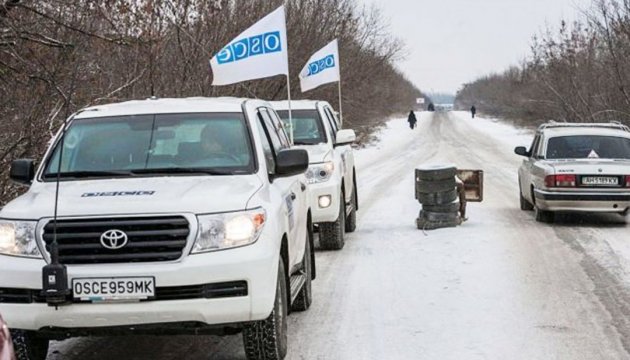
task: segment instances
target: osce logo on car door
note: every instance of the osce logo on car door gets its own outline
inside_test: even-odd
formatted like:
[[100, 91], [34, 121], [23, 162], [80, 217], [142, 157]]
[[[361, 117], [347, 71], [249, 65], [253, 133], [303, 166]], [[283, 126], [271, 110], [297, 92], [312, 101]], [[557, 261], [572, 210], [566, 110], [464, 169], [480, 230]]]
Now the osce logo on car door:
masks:
[[247, 59], [252, 56], [260, 55], [278, 52], [282, 51], [282, 43], [280, 33], [281, 32], [278, 31], [274, 32], [270, 32], [236, 41], [228, 45], [219, 52], [216, 57], [219, 65]]

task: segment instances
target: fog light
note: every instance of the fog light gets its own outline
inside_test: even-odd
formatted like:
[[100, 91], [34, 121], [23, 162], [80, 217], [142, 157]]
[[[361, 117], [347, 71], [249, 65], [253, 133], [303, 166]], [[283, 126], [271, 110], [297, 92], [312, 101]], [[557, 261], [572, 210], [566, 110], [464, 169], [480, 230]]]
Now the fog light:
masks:
[[325, 195], [323, 196], [319, 196], [318, 203], [320, 208], [326, 208], [330, 207], [332, 200], [332, 199], [330, 195]]

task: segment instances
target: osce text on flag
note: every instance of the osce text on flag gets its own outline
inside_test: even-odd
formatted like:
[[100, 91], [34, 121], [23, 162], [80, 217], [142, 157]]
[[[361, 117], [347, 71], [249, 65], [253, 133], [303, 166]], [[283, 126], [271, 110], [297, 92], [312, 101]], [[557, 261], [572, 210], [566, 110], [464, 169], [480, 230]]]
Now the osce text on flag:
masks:
[[228, 45], [218, 53], [216, 57], [218, 64], [225, 64], [246, 59], [250, 57], [260, 55], [278, 52], [282, 52], [282, 42], [280, 32], [276, 31], [250, 37], [236, 41]]
[[311, 76], [316, 75], [329, 68], [334, 68], [336, 63], [334, 55], [329, 55], [323, 59], [313, 62], [308, 65], [308, 72], [307, 76]]

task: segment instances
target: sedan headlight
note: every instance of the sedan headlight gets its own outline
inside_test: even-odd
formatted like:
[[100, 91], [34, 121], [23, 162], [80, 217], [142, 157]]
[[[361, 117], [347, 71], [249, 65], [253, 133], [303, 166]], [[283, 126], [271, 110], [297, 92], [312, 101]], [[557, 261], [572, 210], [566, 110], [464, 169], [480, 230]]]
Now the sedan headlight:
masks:
[[334, 171], [335, 165], [334, 167], [334, 162], [330, 161], [322, 163], [311, 165], [308, 169], [306, 173], [307, 182], [310, 184], [322, 183], [327, 181], [331, 178]]
[[18, 256], [37, 258], [42, 258], [42, 255], [37, 245], [36, 240], [35, 233], [37, 222], [21, 221], [0, 220], [0, 254]]
[[198, 216], [199, 230], [198, 235], [192, 250], [193, 254], [226, 249], [248, 245], [254, 243], [260, 235], [265, 224], [266, 216], [264, 209], [254, 209], [256, 210], [232, 213]]

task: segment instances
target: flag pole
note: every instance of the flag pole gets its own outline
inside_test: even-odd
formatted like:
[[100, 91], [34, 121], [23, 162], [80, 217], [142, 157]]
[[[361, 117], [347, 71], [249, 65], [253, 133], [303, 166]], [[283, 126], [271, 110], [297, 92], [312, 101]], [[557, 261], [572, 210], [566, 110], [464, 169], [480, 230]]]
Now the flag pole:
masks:
[[343, 119], [342, 100], [342, 94], [341, 83], [341, 79], [339, 79], [338, 84], [339, 105], [340, 121], [341, 126], [343, 126]]
[[294, 135], [293, 130], [294, 132], [294, 127], [292, 115], [291, 94], [290, 80], [290, 76], [288, 75], [287, 74], [287, 79], [288, 99], [288, 111], [289, 115], [290, 133], [290, 139], [292, 146], [294, 143]]

